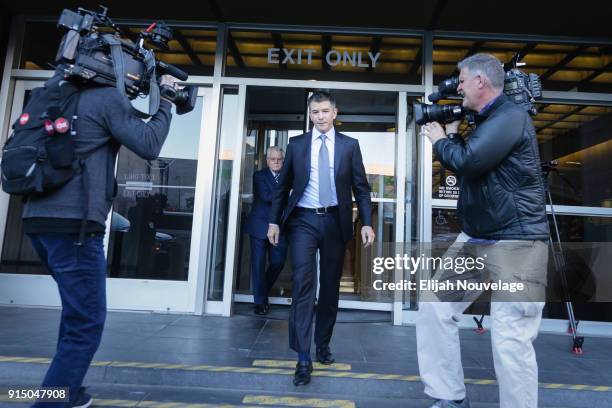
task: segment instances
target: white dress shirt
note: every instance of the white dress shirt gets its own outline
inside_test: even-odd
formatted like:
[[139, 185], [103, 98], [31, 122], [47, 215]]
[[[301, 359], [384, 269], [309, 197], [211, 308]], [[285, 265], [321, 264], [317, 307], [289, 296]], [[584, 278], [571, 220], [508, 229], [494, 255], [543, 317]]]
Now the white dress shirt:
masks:
[[[319, 201], [319, 174], [318, 161], [319, 153], [322, 143], [320, 137], [321, 133], [314, 127], [312, 131], [311, 150], [311, 156], [310, 177], [309, 182], [305, 190], [303, 195], [297, 203], [297, 207], [312, 208], [319, 208], [324, 206]], [[326, 144], [329, 156], [329, 172], [331, 180], [332, 200], [330, 206], [338, 205], [334, 173], [335, 130], [333, 126], [329, 131], [325, 133], [326, 137]]]

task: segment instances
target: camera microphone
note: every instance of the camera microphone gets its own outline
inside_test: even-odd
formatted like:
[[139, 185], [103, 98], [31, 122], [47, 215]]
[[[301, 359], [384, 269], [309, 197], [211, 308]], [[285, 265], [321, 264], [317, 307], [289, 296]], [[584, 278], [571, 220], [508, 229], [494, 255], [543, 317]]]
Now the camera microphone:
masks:
[[440, 100], [444, 98], [444, 95], [439, 92], [434, 92], [436, 93], [433, 93], [428, 96], [428, 100], [433, 103], [437, 103]]
[[188, 74], [184, 71], [172, 65], [166, 64], [165, 62], [157, 60], [157, 66], [161, 69], [163, 73], [170, 75], [176, 78], [180, 81], [186, 81], [188, 78]]

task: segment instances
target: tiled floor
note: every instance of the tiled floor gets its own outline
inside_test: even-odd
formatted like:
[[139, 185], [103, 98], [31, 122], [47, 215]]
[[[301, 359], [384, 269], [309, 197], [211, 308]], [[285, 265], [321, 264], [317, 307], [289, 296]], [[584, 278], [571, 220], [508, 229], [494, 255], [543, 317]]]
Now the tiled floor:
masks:
[[[95, 357], [96, 360], [134, 361], [191, 364], [251, 365], [253, 359], [295, 359], [295, 353], [288, 347], [286, 318], [289, 310], [284, 306], [275, 306], [270, 318], [262, 318], [252, 315], [250, 305], [239, 306], [236, 315], [230, 318], [171, 315], [145, 313], [109, 312], [101, 347]], [[373, 312], [345, 312], [340, 313], [331, 344], [337, 363], [350, 363], [355, 371], [387, 373], [418, 374], [415, 328], [407, 326], [399, 327], [390, 325], [388, 314]], [[612, 338], [586, 338], [584, 356], [575, 356], [569, 352], [571, 338], [561, 335], [541, 334], [535, 342], [540, 372], [540, 381], [571, 384], [612, 385]], [[60, 310], [8, 307], [0, 307], [0, 355], [50, 357], [54, 354]], [[480, 335], [471, 330], [461, 330], [462, 354], [466, 378], [494, 378], [489, 332]]]

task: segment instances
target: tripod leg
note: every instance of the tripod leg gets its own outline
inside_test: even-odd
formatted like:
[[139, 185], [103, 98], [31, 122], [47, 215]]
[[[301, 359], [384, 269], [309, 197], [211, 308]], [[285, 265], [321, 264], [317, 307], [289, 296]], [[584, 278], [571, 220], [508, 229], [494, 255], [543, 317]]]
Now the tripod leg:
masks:
[[551, 208], [551, 215], [553, 220], [553, 224], [557, 240], [556, 247], [553, 238], [552, 233], [549, 233], [549, 241], [551, 245], [553, 253], [553, 260], [555, 269], [560, 276], [565, 299], [566, 310], [567, 310], [569, 321], [569, 326], [568, 331], [571, 333], [573, 342], [572, 347], [572, 353], [579, 355], [583, 354], [583, 350], [584, 336], [578, 336], [577, 329], [577, 325], [569, 292], [569, 287], [567, 282], [566, 269], [566, 264], [559, 231], [551, 195], [550, 191], [547, 187], [547, 196], [549, 204]]
[[476, 330], [475, 328], [476, 333], [481, 334], [485, 333], [486, 330], [485, 329], [482, 324], [485, 315], [483, 314], [479, 319], [474, 316], [473, 319], [475, 322], [477, 326]]

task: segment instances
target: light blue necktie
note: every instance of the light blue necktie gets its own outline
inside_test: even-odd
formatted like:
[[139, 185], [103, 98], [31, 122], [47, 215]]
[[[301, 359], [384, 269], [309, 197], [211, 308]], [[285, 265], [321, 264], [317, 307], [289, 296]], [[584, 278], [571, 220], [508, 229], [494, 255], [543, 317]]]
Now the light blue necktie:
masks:
[[319, 200], [322, 206], [326, 207], [330, 206], [332, 199], [331, 183], [330, 174], [329, 153], [325, 142], [326, 138], [326, 134], [320, 134], [320, 138], [322, 142], [319, 152], [318, 162], [319, 182]]

